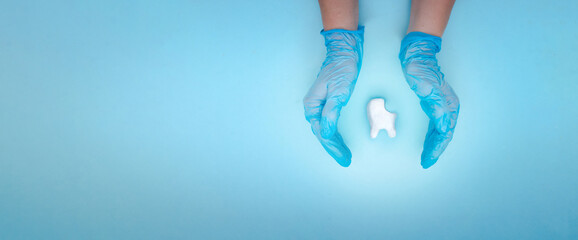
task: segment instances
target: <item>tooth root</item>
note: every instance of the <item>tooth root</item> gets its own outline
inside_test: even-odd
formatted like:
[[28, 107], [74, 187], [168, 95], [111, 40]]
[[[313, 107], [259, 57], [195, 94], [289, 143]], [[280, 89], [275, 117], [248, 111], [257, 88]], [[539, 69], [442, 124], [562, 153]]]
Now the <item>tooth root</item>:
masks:
[[390, 138], [394, 138], [396, 135], [396, 131], [392, 129], [388, 130], [386, 130], [388, 134], [388, 135]]
[[394, 138], [396, 135], [395, 125], [395, 121], [397, 116], [397, 114], [393, 113], [391, 113], [390, 112], [392, 121], [391, 120], [391, 125], [386, 128], [387, 133], [388, 131], [388, 135], [390, 138]]
[[392, 138], [396, 136], [395, 124], [395, 120], [397, 116], [395, 113], [388, 112], [385, 108], [385, 103], [384, 99], [380, 98], [376, 98], [371, 100], [368, 104], [367, 109], [368, 117], [370, 125], [370, 134], [371, 138], [376, 138], [378, 134], [381, 129], [385, 129], [387, 132], [389, 137]]
[[371, 130], [370, 135], [372, 139], [375, 139], [376, 138], [378, 134], [381, 129], [375, 128], [371, 128]]

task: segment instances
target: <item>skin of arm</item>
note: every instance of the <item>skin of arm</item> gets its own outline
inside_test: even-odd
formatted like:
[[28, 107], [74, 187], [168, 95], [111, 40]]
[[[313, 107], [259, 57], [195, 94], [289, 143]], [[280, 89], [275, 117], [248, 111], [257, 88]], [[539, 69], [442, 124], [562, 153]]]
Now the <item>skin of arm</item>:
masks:
[[442, 37], [448, 23], [455, 0], [412, 0], [411, 6], [410, 23], [407, 32], [424, 32], [435, 36]]
[[323, 23], [324, 30], [327, 31], [332, 29], [336, 29], [357, 30], [358, 26], [358, 18], [359, 14], [358, 5], [358, 0], [318, 0], [319, 4]]

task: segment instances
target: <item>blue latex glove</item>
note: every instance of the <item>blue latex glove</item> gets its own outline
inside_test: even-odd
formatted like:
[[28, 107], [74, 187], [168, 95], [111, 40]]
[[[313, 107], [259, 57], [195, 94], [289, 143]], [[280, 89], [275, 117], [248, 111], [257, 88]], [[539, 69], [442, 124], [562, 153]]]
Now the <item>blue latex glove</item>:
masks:
[[327, 50], [326, 58], [316, 79], [303, 101], [304, 103], [305, 117], [310, 124], [313, 132], [324, 148], [341, 166], [346, 167], [350, 165], [351, 161], [351, 153], [337, 129], [337, 124], [341, 109], [346, 105], [352, 93], [361, 67], [362, 57], [362, 51], [364, 27], [359, 27], [358, 31], [354, 31], [339, 29], [335, 29], [321, 32], [325, 39], [325, 43]]
[[459, 100], [451, 87], [444, 79], [444, 74], [440, 71], [435, 54], [441, 50], [441, 38], [421, 32], [410, 32], [402, 41], [399, 57], [406, 80], [413, 91], [417, 94], [420, 99], [420, 105], [430, 120], [428, 129], [421, 158], [421, 166], [426, 169], [435, 164], [452, 139], [459, 111]]

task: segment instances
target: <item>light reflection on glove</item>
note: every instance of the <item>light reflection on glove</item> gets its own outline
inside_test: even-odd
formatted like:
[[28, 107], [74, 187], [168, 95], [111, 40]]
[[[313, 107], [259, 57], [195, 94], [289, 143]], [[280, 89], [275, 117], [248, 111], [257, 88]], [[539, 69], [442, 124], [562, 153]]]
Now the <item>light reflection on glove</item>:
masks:
[[459, 100], [451, 87], [444, 79], [444, 74], [440, 71], [435, 54], [441, 50], [441, 38], [421, 32], [410, 32], [402, 41], [399, 57], [404, 75], [408, 84], [420, 99], [420, 104], [423, 110], [430, 119], [428, 131], [425, 139], [423, 151], [421, 157], [421, 166], [426, 169], [435, 164], [452, 139], [459, 111]]
[[362, 57], [362, 51], [364, 27], [360, 26], [358, 30], [354, 31], [339, 29], [335, 29], [321, 32], [325, 39], [325, 43], [327, 50], [326, 58], [316, 79], [309, 91], [303, 100], [306, 120], [310, 123], [313, 132], [324, 148], [341, 166], [346, 167], [350, 165], [351, 161], [351, 153], [337, 129], [337, 124], [341, 109], [346, 105], [352, 93], [361, 67]]

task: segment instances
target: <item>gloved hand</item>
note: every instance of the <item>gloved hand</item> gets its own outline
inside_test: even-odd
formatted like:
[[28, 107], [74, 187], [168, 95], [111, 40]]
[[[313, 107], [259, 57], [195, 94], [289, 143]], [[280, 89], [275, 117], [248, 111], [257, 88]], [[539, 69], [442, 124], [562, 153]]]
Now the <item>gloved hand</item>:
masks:
[[304, 103], [305, 117], [310, 124], [313, 132], [324, 148], [341, 166], [346, 167], [350, 165], [351, 161], [351, 153], [337, 129], [337, 124], [341, 109], [346, 105], [352, 93], [361, 67], [362, 57], [362, 51], [364, 27], [359, 27], [358, 31], [354, 31], [339, 29], [335, 29], [321, 32], [325, 39], [325, 43], [327, 50], [326, 58], [316, 79], [303, 101]]
[[404, 74], [407, 82], [413, 91], [417, 94], [420, 99], [420, 105], [430, 120], [428, 129], [421, 158], [421, 166], [426, 169], [435, 164], [452, 139], [459, 111], [459, 100], [451, 87], [444, 79], [444, 74], [440, 71], [435, 54], [441, 50], [441, 38], [421, 32], [410, 32], [402, 41], [399, 57]]

